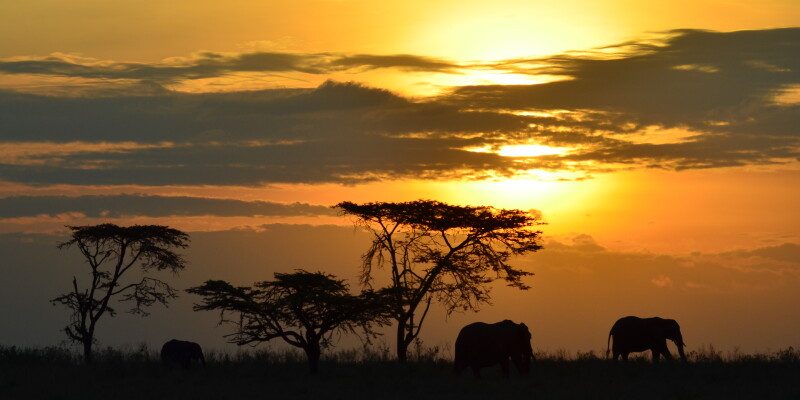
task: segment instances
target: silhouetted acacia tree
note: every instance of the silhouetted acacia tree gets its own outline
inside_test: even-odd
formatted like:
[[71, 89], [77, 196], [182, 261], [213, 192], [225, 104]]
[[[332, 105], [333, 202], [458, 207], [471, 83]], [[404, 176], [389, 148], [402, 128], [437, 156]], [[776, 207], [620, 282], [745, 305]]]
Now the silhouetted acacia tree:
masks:
[[[364, 291], [359, 295], [351, 295], [346, 284], [332, 275], [319, 272], [313, 273], [298, 269], [295, 273], [274, 273], [275, 281], [256, 282], [253, 287], [235, 287], [226, 281], [210, 280], [200, 286], [186, 289], [190, 293], [204, 297], [202, 304], [196, 304], [193, 310], [220, 310], [220, 323], [230, 323], [236, 327], [236, 332], [225, 336], [230, 338], [229, 342], [241, 345], [263, 342], [279, 338], [291, 345], [302, 349], [307, 356], [311, 373], [317, 373], [321, 350], [331, 345], [331, 340], [335, 332], [355, 332], [358, 327], [362, 328], [368, 337], [373, 334], [371, 323], [386, 324], [388, 319], [388, 303], [384, 295], [371, 291]], [[233, 314], [235, 318], [229, 319], [227, 314]]]
[[[130, 301], [135, 304], [128, 312], [144, 316], [149, 315], [144, 309], [157, 302], [167, 305], [168, 300], [176, 297], [176, 291], [164, 281], [148, 276], [151, 271], [169, 270], [175, 274], [187, 265], [183, 257], [170, 249], [175, 248], [186, 248], [190, 237], [184, 232], [164, 226], [154, 225], [139, 225], [123, 227], [112, 224], [102, 224], [92, 226], [67, 226], [72, 232], [72, 239], [58, 245], [59, 250], [75, 246], [84, 257], [91, 271], [91, 279], [86, 288], [80, 289], [76, 276], [72, 282], [72, 291], [50, 300], [53, 305], [62, 304], [72, 311], [71, 322], [64, 330], [71, 341], [82, 344], [85, 362], [91, 362], [97, 321], [107, 312], [112, 318], [116, 313], [110, 305], [111, 298], [116, 298], [120, 301]], [[121, 278], [132, 268], [139, 266], [143, 275], [139, 281], [124, 283]]]
[[457, 206], [429, 200], [397, 203], [381, 202], [360, 204], [342, 202], [333, 207], [340, 209], [342, 214], [355, 216], [357, 224], [365, 226], [373, 235], [372, 245], [363, 256], [362, 283], [370, 287], [375, 282], [373, 274], [376, 267], [386, 267], [390, 275], [387, 288], [393, 295], [393, 318], [397, 323], [396, 349], [399, 362], [406, 362], [408, 348], [418, 335], [434, 297], [443, 304], [447, 311], [474, 309], [490, 300], [488, 284], [496, 278], [504, 279], [510, 286], [527, 289], [521, 278], [533, 274], [516, 268], [507, 263], [509, 257], [539, 250], [541, 231], [532, 228], [543, 224], [538, 217], [524, 211], [497, 209], [490, 207]]

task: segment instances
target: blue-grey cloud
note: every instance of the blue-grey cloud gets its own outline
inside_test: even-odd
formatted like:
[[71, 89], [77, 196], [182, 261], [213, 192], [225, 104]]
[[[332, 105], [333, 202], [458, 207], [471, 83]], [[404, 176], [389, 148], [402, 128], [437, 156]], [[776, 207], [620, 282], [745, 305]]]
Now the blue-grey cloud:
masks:
[[[570, 79], [537, 85], [494, 85], [458, 87], [444, 100], [467, 107], [486, 109], [544, 110], [550, 109], [595, 110], [581, 121], [570, 124], [576, 131], [601, 133], [606, 129], [617, 134], [633, 133], [646, 126], [689, 129], [697, 133], [697, 137], [681, 143], [650, 144], [618, 140], [607, 140], [585, 152], [552, 158], [554, 162], [591, 161], [636, 164], [668, 168], [702, 168], [771, 163], [778, 159], [797, 159], [800, 140], [800, 106], [796, 103], [780, 104], [775, 98], [786, 90], [798, 90], [800, 77], [800, 27], [759, 31], [715, 32], [692, 30], [673, 31], [668, 39], [659, 45], [632, 42], [619, 46], [626, 51], [619, 56], [599, 55], [564, 55], [542, 59], [508, 61], [509, 66], [522, 67], [529, 64], [545, 65], [532, 71], [565, 76]], [[542, 129], [539, 133], [554, 145], [586, 142], [587, 135], [571, 135]]]
[[[248, 186], [272, 183], [323, 183], [328, 182], [355, 183], [386, 178], [425, 178], [462, 177], [480, 172], [487, 168], [512, 174], [514, 169], [513, 161], [493, 154], [471, 152], [438, 146], [426, 139], [390, 138], [378, 136], [357, 141], [343, 140], [315, 141], [289, 145], [243, 146], [195, 145], [189, 147], [165, 148], [115, 153], [89, 153], [74, 155], [51, 165], [0, 165], [0, 177], [10, 181], [38, 184], [100, 184], [119, 185], [126, 184], [159, 185], [185, 184], [190, 185], [239, 185]], [[101, 166], [100, 168], [83, 168], [89, 164]]]
[[55, 98], [8, 93], [0, 102], [9, 107], [0, 107], [4, 138], [8, 141], [61, 141], [174, 143], [174, 146], [114, 151], [88, 151], [55, 157], [47, 153], [29, 156], [27, 164], [0, 163], [0, 178], [11, 181], [39, 184], [69, 183], [84, 184], [228, 184], [251, 185], [273, 182], [353, 182], [380, 177], [435, 177], [481, 172], [488, 169], [509, 172], [516, 167], [511, 160], [492, 154], [464, 151], [463, 147], [484, 144], [493, 137], [517, 135], [537, 118], [490, 112], [467, 112], [452, 106], [414, 102], [387, 91], [358, 85], [327, 82], [314, 90], [282, 90], [251, 93], [153, 96], [92, 99]]
[[280, 139], [299, 140], [347, 139], [372, 134], [400, 134], [433, 132], [473, 134], [494, 131], [517, 132], [539, 119], [492, 112], [466, 112], [458, 107], [426, 102], [415, 102], [388, 91], [352, 83], [327, 82], [314, 89], [283, 89], [236, 93], [187, 94], [172, 93], [153, 96], [124, 96], [108, 98], [61, 98], [0, 92], [0, 139], [7, 141], [135, 141], [149, 143], [167, 141], [231, 141]]
[[[671, 126], [689, 126], [711, 130], [730, 131], [730, 127], [720, 127], [713, 122], [722, 121], [736, 125], [757, 121], [768, 126], [775, 117], [787, 118], [794, 123], [798, 122], [798, 107], [773, 105], [772, 98], [783, 90], [800, 82], [800, 27], [759, 31], [715, 32], [692, 30], [673, 31], [661, 46], [648, 43], [627, 43], [622, 56], [578, 56], [564, 55], [542, 59], [508, 61], [516, 67], [528, 64], [545, 65], [532, 72], [562, 75], [570, 79], [537, 85], [493, 85], [460, 87], [453, 90], [450, 100], [474, 107], [517, 109], [591, 109], [620, 113], [625, 122]], [[772, 113], [768, 118], [761, 116], [765, 112]]]
[[201, 216], [205, 215], [227, 217], [244, 216], [248, 217], [259, 216], [282, 217], [335, 215], [335, 211], [326, 206], [300, 203], [285, 204], [273, 202], [179, 196], [158, 196], [139, 194], [122, 194], [120, 195], [90, 195], [74, 197], [60, 196], [16, 196], [0, 198], [0, 218], [11, 218], [47, 215], [53, 216], [66, 213], [80, 213], [90, 217], [117, 218], [127, 216], [163, 217], [170, 216]]

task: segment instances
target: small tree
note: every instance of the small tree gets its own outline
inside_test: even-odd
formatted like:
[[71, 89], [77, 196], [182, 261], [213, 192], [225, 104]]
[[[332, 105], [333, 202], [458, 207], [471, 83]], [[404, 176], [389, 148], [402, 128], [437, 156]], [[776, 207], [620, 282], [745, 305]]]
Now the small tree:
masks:
[[455, 310], [477, 309], [480, 304], [489, 302], [490, 282], [497, 278], [504, 279], [509, 285], [523, 290], [529, 287], [523, 283], [522, 278], [533, 274], [516, 268], [507, 263], [509, 257], [539, 250], [541, 232], [532, 228], [543, 224], [538, 217], [524, 211], [498, 209], [487, 207], [456, 206], [429, 200], [419, 200], [410, 202], [396, 203], [381, 202], [361, 204], [342, 202], [334, 206], [344, 214], [356, 217], [356, 223], [365, 226], [373, 235], [372, 245], [363, 256], [362, 284], [369, 286], [375, 281], [373, 275], [375, 267], [386, 267], [390, 273], [387, 290], [392, 293], [393, 309], [392, 317], [397, 323], [397, 337], [396, 346], [398, 361], [407, 361], [407, 349], [418, 336], [433, 299], [440, 301], [449, 313]]
[[[384, 296], [371, 291], [365, 291], [358, 295], [351, 295], [346, 284], [332, 275], [319, 272], [313, 273], [298, 269], [295, 273], [274, 273], [275, 281], [256, 282], [253, 287], [235, 287], [224, 281], [207, 281], [201, 286], [191, 288], [186, 291], [204, 297], [202, 304], [196, 304], [193, 310], [220, 310], [220, 323], [232, 323], [236, 328], [235, 332], [225, 336], [230, 338], [229, 342], [241, 345], [265, 342], [279, 337], [291, 346], [301, 348], [307, 357], [311, 374], [318, 373], [318, 363], [322, 350], [330, 346], [335, 332], [354, 332], [360, 326], [368, 336], [373, 334], [370, 327], [372, 323], [385, 324], [388, 306]], [[235, 318], [229, 319], [226, 314], [234, 314]]]
[[[124, 228], [111, 223], [92, 226], [67, 226], [72, 232], [72, 239], [58, 245], [59, 250], [76, 246], [84, 257], [91, 270], [91, 279], [84, 290], [80, 288], [77, 279], [73, 276], [72, 291], [50, 300], [53, 305], [62, 304], [72, 311], [70, 323], [64, 329], [70, 341], [82, 344], [84, 359], [87, 363], [92, 361], [92, 346], [94, 342], [97, 323], [107, 312], [112, 318], [117, 312], [109, 305], [113, 297], [122, 301], [131, 301], [134, 305], [128, 312], [144, 316], [149, 315], [144, 309], [157, 302], [167, 305], [168, 300], [176, 297], [176, 291], [164, 281], [148, 276], [151, 271], [171, 270], [175, 274], [186, 266], [186, 262], [182, 256], [169, 249], [174, 248], [186, 248], [190, 236], [178, 230], [158, 225], [137, 225]], [[144, 276], [137, 282], [124, 283], [121, 278], [134, 266], [139, 266]]]

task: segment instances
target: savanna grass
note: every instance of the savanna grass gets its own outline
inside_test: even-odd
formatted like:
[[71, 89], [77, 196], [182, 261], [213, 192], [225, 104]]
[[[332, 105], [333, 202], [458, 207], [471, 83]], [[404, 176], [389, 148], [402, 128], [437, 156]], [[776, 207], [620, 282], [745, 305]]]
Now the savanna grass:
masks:
[[253, 350], [233, 352], [207, 351], [207, 368], [193, 366], [188, 370], [162, 366], [156, 350], [142, 346], [118, 349], [100, 348], [92, 365], [84, 365], [77, 351], [61, 347], [34, 348], [0, 347], [0, 399], [232, 399], [236, 398], [301, 399], [490, 399], [498, 398], [563, 399], [781, 399], [800, 398], [800, 352], [791, 348], [763, 354], [745, 354], [738, 351], [723, 353], [708, 345], [688, 353], [689, 362], [664, 362], [652, 364], [646, 354], [634, 357], [627, 363], [608, 361], [604, 355], [591, 352], [571, 354], [565, 351], [538, 354], [530, 376], [522, 377], [512, 371], [511, 379], [502, 379], [498, 366], [484, 369], [480, 380], [474, 379], [468, 370], [460, 378], [453, 373], [450, 349], [419, 347], [413, 350], [409, 362], [404, 365], [397, 364], [386, 347], [331, 351], [322, 359], [319, 375], [309, 375], [304, 354], [289, 350]]

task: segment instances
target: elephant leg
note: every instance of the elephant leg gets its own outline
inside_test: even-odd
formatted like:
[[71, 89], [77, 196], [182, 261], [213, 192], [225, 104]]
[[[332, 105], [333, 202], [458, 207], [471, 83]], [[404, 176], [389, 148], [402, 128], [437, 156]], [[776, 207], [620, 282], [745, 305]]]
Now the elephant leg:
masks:
[[480, 374], [480, 367], [476, 366], [478, 365], [472, 365], [473, 375], [475, 379], [479, 379], [481, 377]]
[[509, 371], [509, 363], [507, 359], [505, 359], [501, 361], [500, 364], [502, 371], [502, 375], [504, 378], [508, 378], [510, 376]]
[[630, 353], [621, 353], [622, 361], [627, 361], [628, 359], [628, 354]]
[[667, 347], [666, 342], [663, 343], [661, 343], [657, 346], [652, 349], [654, 362], [655, 361], [659, 361], [658, 360], [661, 356], [665, 357], [663, 358], [668, 361], [672, 359], [672, 357]]
[[652, 358], [652, 359], [654, 363], [659, 361], [660, 351], [659, 349], [653, 348], [652, 350], [651, 348]]

